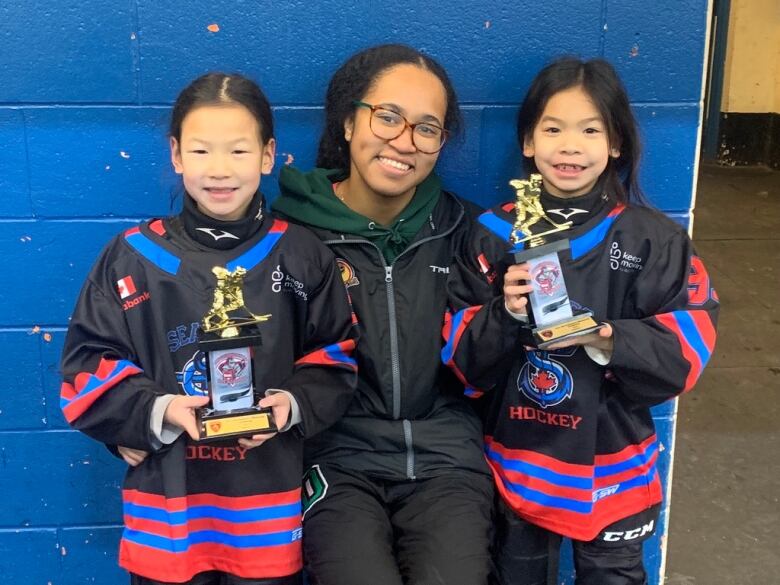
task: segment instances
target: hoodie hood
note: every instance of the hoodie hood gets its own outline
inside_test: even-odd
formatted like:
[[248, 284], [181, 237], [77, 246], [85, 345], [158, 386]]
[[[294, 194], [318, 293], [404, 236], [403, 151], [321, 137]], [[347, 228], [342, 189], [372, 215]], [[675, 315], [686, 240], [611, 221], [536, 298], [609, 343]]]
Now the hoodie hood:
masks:
[[344, 180], [347, 175], [341, 170], [315, 169], [306, 173], [291, 167], [284, 167], [280, 174], [280, 185], [281, 195], [273, 202], [272, 209], [298, 223], [312, 227], [365, 238], [379, 247], [388, 263], [406, 248], [431, 215], [441, 193], [441, 180], [434, 174], [429, 175], [417, 188], [413, 198], [390, 226], [383, 226], [349, 208], [334, 194], [333, 183]]

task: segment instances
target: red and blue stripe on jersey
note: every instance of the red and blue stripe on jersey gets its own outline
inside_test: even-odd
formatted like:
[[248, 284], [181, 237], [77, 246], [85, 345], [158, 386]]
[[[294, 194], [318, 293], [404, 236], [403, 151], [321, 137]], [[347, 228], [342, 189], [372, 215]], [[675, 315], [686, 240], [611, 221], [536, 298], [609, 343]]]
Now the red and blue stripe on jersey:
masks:
[[[141, 232], [140, 228], [136, 226], [125, 231], [124, 236], [126, 241], [141, 255], [157, 267], [173, 275], [177, 274], [181, 263], [181, 259]], [[287, 230], [289, 225], [286, 221], [275, 219], [267, 234], [253, 246], [238, 257], [227, 263], [225, 267], [231, 271], [241, 267], [249, 271], [263, 261], [273, 249]], [[150, 230], [162, 236], [165, 228], [157, 220], [149, 224]]]
[[579, 540], [592, 540], [606, 526], [661, 501], [661, 487], [656, 465], [658, 446], [655, 434], [638, 445], [631, 445], [616, 453], [596, 455], [592, 465], [573, 464], [536, 452], [506, 447], [492, 437], [485, 437], [486, 456], [493, 472], [497, 487], [505, 502], [516, 512], [533, 523], [562, 535]]
[[456, 376], [464, 386], [464, 394], [470, 398], [480, 398], [485, 392], [478, 389], [469, 383], [462, 371], [458, 367], [454, 358], [461, 338], [463, 334], [476, 314], [483, 306], [471, 306], [457, 312], [454, 316], [448, 311], [445, 314], [444, 324], [442, 332], [445, 341], [445, 345], [441, 351], [441, 360]]
[[172, 275], [176, 275], [182, 260], [145, 235], [140, 231], [140, 227], [136, 226], [125, 231], [124, 234], [125, 239], [129, 245], [150, 262], [159, 268]]
[[352, 357], [356, 344], [354, 340], [350, 339], [326, 346], [303, 356], [295, 362], [295, 366], [305, 366], [307, 365], [345, 367], [357, 372], [357, 361]]
[[624, 204], [619, 204], [608, 213], [606, 217], [590, 230], [577, 238], [571, 240], [570, 245], [571, 259], [576, 260], [586, 254], [600, 244], [605, 238], [611, 227], [618, 217], [626, 208]]
[[690, 369], [686, 378], [683, 392], [689, 391], [695, 384], [711, 356], [713, 351], [716, 338], [715, 328], [707, 311], [703, 310], [683, 310], [655, 315], [655, 319], [674, 334], [680, 344], [683, 357], [690, 364]]
[[[591, 229], [577, 238], [570, 240], [571, 260], [576, 260], [589, 252], [601, 243], [618, 217], [627, 207], [620, 203], [612, 209], [602, 220]], [[512, 223], [497, 216], [492, 209], [479, 215], [478, 221], [490, 231], [502, 240], [509, 241], [511, 235], [514, 228]], [[501, 208], [508, 213], [514, 206], [510, 204], [506, 204]], [[525, 244], [521, 243], [516, 249], [523, 249]]]
[[116, 360], [101, 358], [99, 363], [94, 373], [86, 372], [80, 372], [74, 376], [73, 384], [66, 382], [62, 383], [60, 393], [60, 405], [67, 422], [72, 423], [88, 409], [99, 397], [125, 379], [130, 376], [142, 373], [142, 369], [131, 362], [126, 360]]
[[226, 263], [226, 268], [231, 271], [241, 267], [248, 271], [252, 269], [265, 259], [287, 230], [289, 226], [288, 222], [279, 219], [275, 219], [267, 234], [251, 248], [240, 256]]
[[284, 492], [241, 497], [229, 497], [203, 493], [174, 498], [132, 490], [123, 490], [125, 528], [120, 549], [120, 565], [131, 572], [173, 582], [187, 581], [196, 573], [212, 570], [223, 571], [240, 577], [257, 579], [286, 576], [300, 571], [302, 566], [301, 535], [301, 507], [300, 488]]
[[513, 228], [513, 224], [506, 220], [500, 218], [495, 214], [493, 210], [489, 210], [478, 216], [478, 221], [490, 231], [496, 235], [501, 239], [508, 242], [510, 238]]

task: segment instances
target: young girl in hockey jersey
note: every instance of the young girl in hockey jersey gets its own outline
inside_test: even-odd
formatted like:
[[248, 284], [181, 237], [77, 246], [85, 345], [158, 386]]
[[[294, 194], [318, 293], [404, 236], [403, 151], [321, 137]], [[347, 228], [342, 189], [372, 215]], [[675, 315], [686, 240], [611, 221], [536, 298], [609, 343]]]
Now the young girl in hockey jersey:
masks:
[[[564, 58], [544, 68], [532, 83], [518, 115], [518, 135], [528, 171], [542, 174], [541, 203], [548, 217], [557, 222], [572, 221], [572, 227], [561, 236], [570, 239], [570, 248], [558, 254], [572, 307], [589, 309], [604, 327], [594, 333], [563, 341], [542, 351], [522, 346], [517, 335], [524, 322], [531, 277], [528, 264], [512, 265], [508, 239], [515, 220], [513, 201], [483, 214], [468, 257], [461, 259], [451, 276], [450, 292], [455, 311], [443, 357], [470, 386], [474, 396], [493, 391], [486, 422], [486, 452], [501, 499], [496, 529], [495, 560], [498, 584], [555, 584], [560, 535], [573, 539], [577, 585], [622, 585], [646, 583], [641, 543], [654, 532], [663, 493], [656, 464], [659, 448], [649, 408], [692, 388], [713, 350], [718, 303], [707, 274], [684, 229], [656, 211], [642, 205], [637, 180], [640, 146], [627, 95], [613, 68], [605, 61]], [[543, 220], [533, 231], [544, 231]]]
[[[60, 401], [66, 418], [73, 427], [108, 445], [117, 445], [132, 464], [122, 488], [125, 527], [120, 547], [120, 564], [131, 573], [132, 584], [189, 583], [195, 585], [288, 585], [300, 583], [302, 439], [334, 423], [348, 405], [356, 380], [352, 313], [334, 257], [309, 231], [268, 215], [259, 189], [261, 176], [273, 169], [275, 145], [270, 105], [257, 85], [242, 76], [214, 73], [198, 78], [180, 94], [174, 106], [170, 130], [171, 159], [176, 172], [183, 177], [184, 211], [173, 217], [149, 220], [120, 234], [107, 245], [87, 279], [70, 323], [62, 360], [63, 382]], [[255, 348], [252, 364], [256, 398], [261, 406], [271, 407], [280, 433], [199, 444], [194, 411], [206, 403], [204, 354], [198, 350], [199, 324], [212, 305], [216, 282], [212, 267], [245, 268], [242, 293], [246, 307], [255, 314], [272, 314], [261, 326], [262, 344]]]

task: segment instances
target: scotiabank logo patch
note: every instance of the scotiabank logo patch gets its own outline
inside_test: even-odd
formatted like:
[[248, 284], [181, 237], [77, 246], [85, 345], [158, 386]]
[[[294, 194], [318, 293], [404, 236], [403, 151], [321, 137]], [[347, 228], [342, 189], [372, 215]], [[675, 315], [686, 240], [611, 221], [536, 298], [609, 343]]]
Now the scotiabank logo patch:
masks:
[[132, 276], [129, 275], [117, 281], [117, 289], [121, 299], [128, 298], [136, 293], [136, 288]]
[[150, 299], [150, 293], [146, 291], [137, 296], [133, 297], [138, 293], [132, 277], [130, 275], [118, 280], [116, 284], [118, 293], [120, 295], [120, 299], [126, 299], [122, 306], [124, 311], [126, 311]]
[[147, 291], [132, 299], [127, 300], [123, 305], [123, 310], [127, 311], [128, 310], [137, 306], [146, 301], [150, 300], [150, 293]]

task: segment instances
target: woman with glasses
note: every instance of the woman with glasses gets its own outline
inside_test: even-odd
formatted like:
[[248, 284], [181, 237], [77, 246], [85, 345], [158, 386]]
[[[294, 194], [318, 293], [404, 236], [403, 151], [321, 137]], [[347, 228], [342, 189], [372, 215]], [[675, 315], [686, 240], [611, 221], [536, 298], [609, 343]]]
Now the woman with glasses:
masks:
[[305, 444], [308, 470], [304, 478], [304, 551], [310, 579], [314, 585], [395, 585], [410, 584], [483, 585], [489, 571], [488, 537], [492, 495], [491, 479], [483, 458], [480, 423], [462, 399], [463, 387], [441, 366], [442, 330], [447, 301], [445, 286], [451, 260], [471, 225], [476, 209], [443, 190], [433, 168], [450, 133], [457, 130], [460, 118], [456, 95], [444, 69], [432, 59], [404, 45], [384, 45], [365, 50], [349, 58], [331, 79], [325, 100], [326, 120], [315, 169], [305, 174], [288, 166], [281, 173], [282, 196], [273, 204], [276, 211], [311, 228], [335, 253], [359, 323], [361, 337], [355, 354], [359, 374], [358, 391], [342, 420]]

